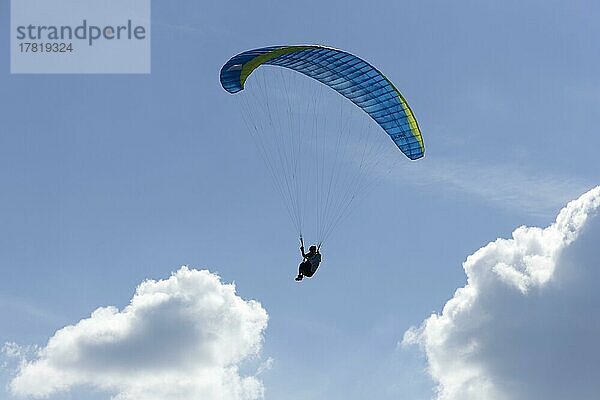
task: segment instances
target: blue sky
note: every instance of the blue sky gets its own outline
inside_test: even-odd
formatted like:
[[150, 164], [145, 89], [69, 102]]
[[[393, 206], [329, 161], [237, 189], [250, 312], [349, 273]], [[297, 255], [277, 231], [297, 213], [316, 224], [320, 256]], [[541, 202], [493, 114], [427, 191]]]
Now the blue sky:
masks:
[[[600, 83], [597, 17], [600, 6], [591, 1], [325, 2], [258, 2], [154, 3], [152, 10], [152, 74], [146, 75], [10, 75], [8, 59], [0, 65], [2, 117], [0, 124], [0, 267], [4, 273], [0, 289], [0, 341], [43, 345], [59, 329], [87, 317], [99, 306], [127, 306], [137, 285], [145, 279], [165, 279], [182, 265], [209, 270], [234, 283], [241, 298], [258, 300], [269, 314], [261, 357], [274, 359], [272, 367], [261, 375], [267, 398], [306, 399], [328, 398], [431, 399], [433, 384], [424, 371], [427, 362], [416, 350], [397, 347], [406, 330], [440, 309], [467, 280], [461, 265], [466, 256], [499, 237], [507, 237], [519, 225], [548, 226], [562, 206], [600, 182], [597, 153], [600, 143], [595, 127]], [[217, 75], [222, 64], [239, 51], [267, 44], [320, 43], [357, 53], [380, 68], [400, 88], [418, 117], [427, 148], [427, 156], [418, 163], [404, 162], [356, 206], [328, 243], [325, 261], [316, 278], [299, 286], [292, 280], [298, 261], [297, 239], [231, 97], [221, 89]], [[9, 4], [1, 2], [2, 53], [9, 54]], [[99, 393], [83, 391], [83, 398], [107, 398]], [[410, 204], [410, 211], [399, 212], [398, 204]]]

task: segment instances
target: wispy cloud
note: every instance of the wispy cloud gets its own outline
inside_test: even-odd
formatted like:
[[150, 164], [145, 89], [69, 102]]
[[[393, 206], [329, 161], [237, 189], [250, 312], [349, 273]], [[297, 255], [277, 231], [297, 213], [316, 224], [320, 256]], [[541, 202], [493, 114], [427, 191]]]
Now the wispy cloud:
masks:
[[0, 310], [4, 308], [20, 314], [38, 322], [42, 321], [51, 324], [59, 323], [64, 320], [64, 317], [55, 313], [46, 307], [31, 303], [27, 300], [16, 297], [12, 297], [5, 295], [0, 295]]
[[412, 184], [423, 186], [432, 191], [443, 192], [450, 192], [457, 196], [466, 195], [479, 200], [489, 202], [499, 207], [512, 210], [518, 210], [524, 213], [543, 216], [548, 216], [570, 199], [588, 190], [592, 185], [585, 182], [579, 178], [558, 175], [535, 170], [530, 167], [516, 164], [488, 164], [473, 162], [467, 162], [450, 159], [442, 159], [438, 158], [425, 158], [417, 163], [403, 164], [401, 168], [396, 168], [393, 177]]

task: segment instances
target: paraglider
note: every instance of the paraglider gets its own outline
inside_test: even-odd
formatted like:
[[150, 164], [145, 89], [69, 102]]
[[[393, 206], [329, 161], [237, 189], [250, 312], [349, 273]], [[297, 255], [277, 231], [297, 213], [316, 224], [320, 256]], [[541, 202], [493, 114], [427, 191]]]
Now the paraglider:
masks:
[[[390, 80], [377, 69], [363, 59], [344, 51], [320, 45], [294, 45], [264, 47], [243, 52], [231, 58], [220, 70], [220, 81], [223, 88], [231, 94], [241, 92], [249, 85], [246, 96], [240, 96], [242, 115], [273, 180], [274, 186], [283, 199], [291, 220], [301, 238], [309, 216], [315, 233], [315, 251], [307, 253], [301, 248], [303, 262], [297, 279], [314, 274], [320, 262], [320, 248], [336, 226], [347, 214], [356, 197], [364, 191], [369, 181], [369, 168], [377, 167], [383, 153], [389, 150], [389, 143], [382, 143], [382, 135], [370, 133], [382, 129], [398, 148], [412, 161], [423, 157], [425, 149], [421, 132], [416, 119], [406, 100]], [[313, 270], [311, 259], [317, 264]], [[339, 100], [339, 113], [336, 105]]]
[[305, 277], [312, 277], [315, 273], [321, 263], [322, 259], [319, 249], [316, 245], [311, 245], [309, 248], [309, 252], [305, 254], [303, 239], [300, 237], [301, 245], [300, 249], [303, 260], [300, 264], [298, 274], [295, 280], [300, 281]]

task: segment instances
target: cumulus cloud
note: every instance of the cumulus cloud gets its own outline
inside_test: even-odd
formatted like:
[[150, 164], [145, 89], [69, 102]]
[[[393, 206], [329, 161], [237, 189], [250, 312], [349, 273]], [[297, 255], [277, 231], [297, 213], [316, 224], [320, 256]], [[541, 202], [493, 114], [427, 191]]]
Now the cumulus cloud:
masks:
[[444, 306], [441, 314], [433, 314], [418, 327], [407, 330], [402, 341], [403, 345], [418, 344], [427, 356], [428, 371], [437, 384], [437, 400], [531, 400], [596, 399], [600, 390], [599, 370], [600, 346], [597, 341], [600, 336], [600, 261], [600, 186], [566, 205], [553, 224], [546, 228], [520, 227], [513, 232], [511, 239], [498, 239], [475, 252], [462, 264], [468, 280]]
[[[139, 285], [129, 305], [120, 311], [114, 307], [103, 307], [96, 310], [87, 318], [57, 331], [37, 353], [33, 360], [23, 361], [16, 375], [9, 384], [13, 395], [43, 397], [81, 385], [86, 385], [112, 393], [115, 400], [163, 400], [200, 398], [206, 400], [258, 399], [263, 397], [263, 386], [256, 373], [245, 376], [240, 372], [241, 363], [258, 357], [268, 317], [266, 312], [257, 301], [246, 301], [235, 294], [235, 285], [222, 283], [219, 277], [205, 270], [200, 271], [183, 267], [166, 280], [147, 280]], [[8, 347], [11, 353], [17, 352], [13, 345]]]

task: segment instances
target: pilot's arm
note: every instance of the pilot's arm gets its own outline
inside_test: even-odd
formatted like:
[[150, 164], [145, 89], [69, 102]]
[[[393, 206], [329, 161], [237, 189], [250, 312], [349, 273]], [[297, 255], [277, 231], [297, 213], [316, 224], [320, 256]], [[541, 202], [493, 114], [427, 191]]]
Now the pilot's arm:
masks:
[[300, 248], [302, 256], [304, 257], [302, 258], [306, 258], [306, 255], [304, 251], [304, 246], [301, 246]]

